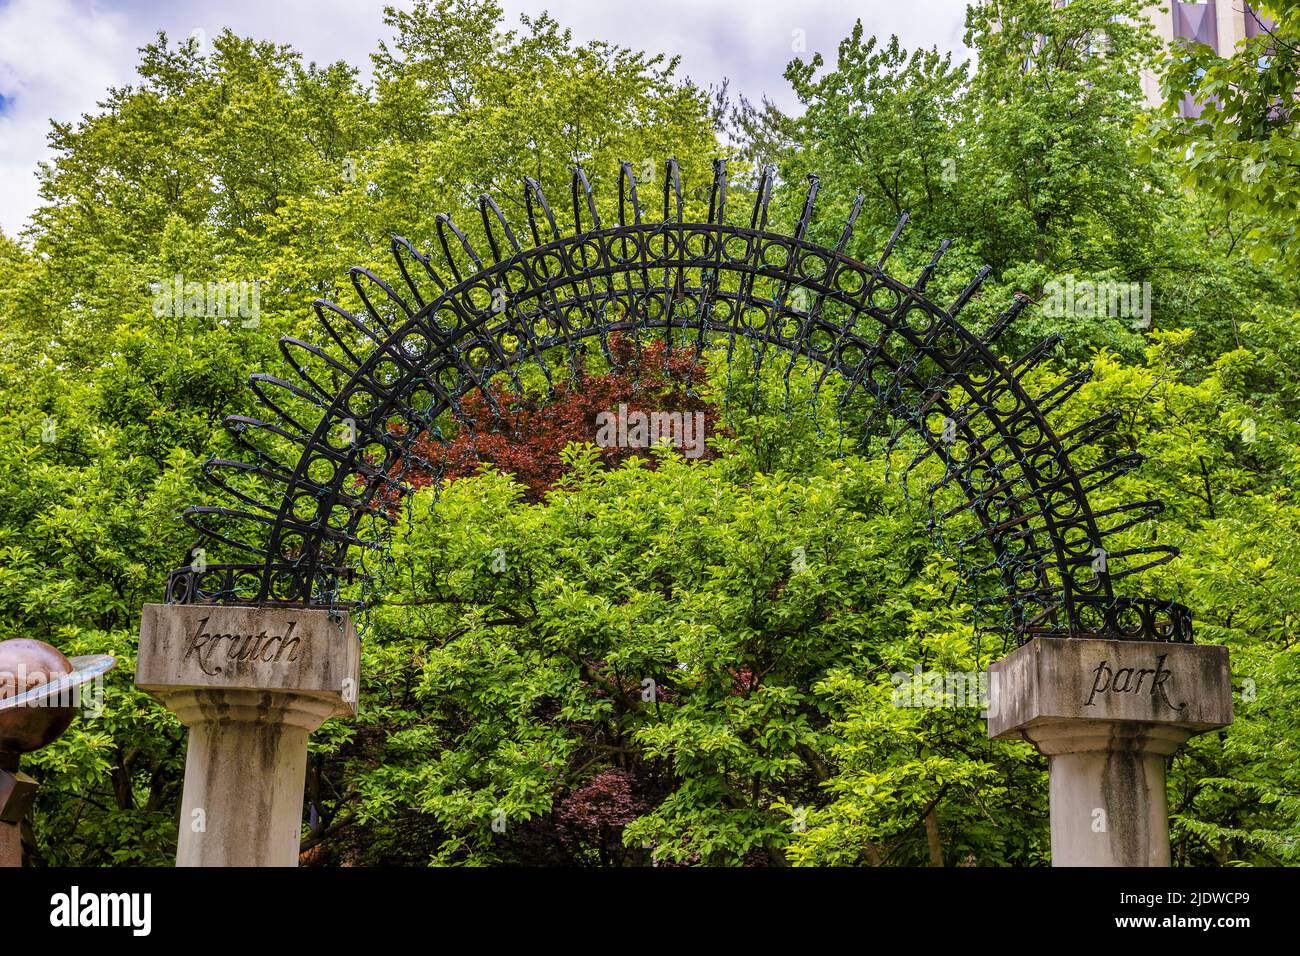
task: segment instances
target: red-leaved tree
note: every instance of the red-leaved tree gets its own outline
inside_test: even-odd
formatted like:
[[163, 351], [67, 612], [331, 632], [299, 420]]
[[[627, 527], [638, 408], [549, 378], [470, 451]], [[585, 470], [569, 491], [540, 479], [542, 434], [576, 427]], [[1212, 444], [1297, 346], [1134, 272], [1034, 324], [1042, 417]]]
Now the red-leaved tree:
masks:
[[[513, 476], [527, 488], [526, 499], [537, 502], [565, 471], [560, 452], [571, 443], [597, 443], [601, 412], [613, 413], [623, 406], [630, 417], [634, 412], [704, 413], [704, 430], [695, 436], [706, 459], [714, 454], [703, 442], [716, 426], [716, 408], [692, 392], [706, 376], [691, 347], [677, 347], [670, 354], [663, 342], [645, 343], [639, 352], [630, 337], [615, 335], [608, 340], [615, 367], [596, 375], [581, 368], [572, 382], [565, 369], [554, 373], [553, 395], [546, 397], [522, 397], [495, 383], [489, 386], [496, 409], [478, 390], [466, 395], [460, 404], [461, 419], [454, 438], [446, 442], [423, 435], [412, 450], [429, 465], [409, 466], [403, 479], [415, 489], [441, 479], [445, 482], [472, 474], [485, 462]], [[649, 460], [647, 449], [611, 444], [599, 448], [604, 462], [612, 468], [635, 454]]]

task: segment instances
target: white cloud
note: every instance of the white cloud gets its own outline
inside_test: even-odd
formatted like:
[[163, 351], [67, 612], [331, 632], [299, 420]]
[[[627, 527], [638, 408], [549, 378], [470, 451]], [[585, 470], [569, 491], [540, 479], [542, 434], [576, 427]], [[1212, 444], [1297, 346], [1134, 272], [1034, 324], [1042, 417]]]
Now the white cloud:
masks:
[[[383, 0], [222, 0], [121, 0], [110, 5], [88, 0], [0, 0], [0, 95], [6, 99], [0, 114], [0, 228], [12, 237], [22, 228], [37, 202], [35, 164], [50, 157], [46, 138], [51, 118], [67, 122], [94, 108], [109, 87], [132, 83], [139, 49], [160, 29], [176, 40], [201, 30], [211, 39], [227, 25], [237, 33], [290, 44], [308, 60], [327, 62], [343, 59], [369, 73], [369, 54], [387, 31], [382, 20]], [[547, 10], [581, 42], [600, 38], [652, 53], [681, 54], [680, 74], [706, 87], [730, 77], [733, 89], [756, 100], [766, 93], [787, 110], [797, 106], [781, 74], [788, 60], [820, 51], [832, 62], [837, 45], [860, 16], [868, 33], [898, 34], [905, 46], [934, 46], [966, 56], [961, 40], [966, 0], [861, 0], [852, 4], [839, 0], [500, 0], [512, 25], [520, 14]], [[792, 49], [796, 29], [804, 31], [806, 53]]]
[[6, 100], [0, 123], [0, 226], [10, 237], [17, 233], [37, 203], [36, 163], [48, 157], [47, 138], [50, 117], [68, 121], [94, 108], [109, 86], [121, 83], [130, 76], [135, 52], [125, 40], [126, 17], [92, 5], [76, 7], [67, 0], [17, 0], [0, 7], [0, 93]]
[[[966, 0], [865, 0], [854, 3], [839, 0], [536, 0], [500, 0], [509, 14], [546, 9], [562, 24], [572, 27], [576, 39], [602, 38], [654, 53], [682, 54], [681, 72], [706, 86], [730, 77], [733, 89], [757, 100], [765, 93], [788, 111], [799, 105], [781, 74], [789, 61], [797, 57], [806, 59], [819, 52], [833, 64], [838, 43], [851, 31], [855, 19], [861, 19], [866, 33], [886, 37], [896, 33], [905, 47], [937, 47], [942, 51], [956, 51], [958, 59], [968, 55], [962, 43]], [[796, 30], [806, 52], [795, 50]]]

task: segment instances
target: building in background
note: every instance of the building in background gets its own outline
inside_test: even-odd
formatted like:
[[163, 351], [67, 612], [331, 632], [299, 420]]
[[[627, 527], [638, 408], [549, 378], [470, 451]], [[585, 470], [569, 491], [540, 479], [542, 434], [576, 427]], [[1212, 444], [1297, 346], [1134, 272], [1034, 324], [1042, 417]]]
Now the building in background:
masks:
[[[1263, 32], [1260, 23], [1245, 0], [1164, 0], [1158, 4], [1152, 4], [1147, 11], [1161, 40], [1168, 43], [1180, 38], [1206, 44], [1221, 56], [1230, 56], [1239, 42]], [[1148, 104], [1154, 106], [1161, 102], [1159, 77], [1153, 71], [1142, 71], [1142, 89]], [[1199, 115], [1200, 108], [1188, 97], [1183, 102], [1181, 111], [1184, 116]]]

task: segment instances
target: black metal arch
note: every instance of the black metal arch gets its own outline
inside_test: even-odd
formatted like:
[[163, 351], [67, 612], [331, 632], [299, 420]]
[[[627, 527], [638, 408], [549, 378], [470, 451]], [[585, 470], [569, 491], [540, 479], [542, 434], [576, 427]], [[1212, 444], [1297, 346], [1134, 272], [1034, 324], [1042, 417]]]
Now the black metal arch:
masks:
[[[349, 551], [382, 546], [362, 533], [364, 524], [393, 520], [383, 502], [409, 491], [400, 478], [410, 464], [427, 465], [412, 448], [445, 412], [461, 419], [460, 398], [475, 389], [497, 410], [489, 381], [504, 373], [519, 392], [518, 367], [531, 361], [553, 385], [557, 374], [576, 378], [586, 340], [594, 338], [609, 358], [609, 336], [620, 333], [639, 343], [651, 329], [672, 349], [703, 350], [724, 337], [729, 362], [738, 339], [748, 339], [760, 364], [771, 346], [785, 354], [785, 381], [800, 361], [819, 369], [817, 388], [833, 373], [842, 379], [841, 408], [861, 389], [875, 401], [872, 416], [894, 416], [925, 441], [909, 472], [933, 455], [944, 464], [944, 476], [929, 486], [933, 524], [967, 510], [978, 517], [981, 529], [957, 545], [990, 547], [995, 560], [974, 570], [998, 575], [1006, 628], [1022, 640], [1038, 634], [1189, 641], [1191, 614], [1179, 603], [1118, 594], [1116, 583], [1176, 555], [1167, 545], [1108, 550], [1107, 539], [1160, 513], [1161, 502], [1145, 501], [1095, 511], [1088, 494], [1140, 463], [1140, 456], [1096, 453], [1119, 414], [1102, 415], [1059, 435], [1048, 418], [1091, 374], [1074, 373], [1045, 394], [1031, 396], [1021, 378], [1060, 342], [1054, 335], [1014, 363], [999, 360], [992, 346], [1028, 303], [1022, 295], [980, 336], [957, 320], [990, 270], [984, 268], [946, 308], [924, 294], [949, 243], [945, 241], [910, 286], [883, 269], [908, 220], [904, 213], [877, 264], [868, 265], [845, 254], [864, 200], [859, 195], [833, 249], [807, 240], [819, 185], [813, 176], [793, 235], [773, 232], [767, 222], [775, 174], [763, 169], [746, 225], [727, 221], [727, 168], [715, 161], [706, 221], [687, 222], [678, 165], [667, 162], [660, 215], [649, 222], [629, 163], [620, 168], [616, 225], [604, 225], [584, 171], [572, 174], [572, 232], [563, 230], [536, 180], [523, 180], [529, 244], [523, 243], [491, 196], [478, 199], [488, 262], [448, 215], [437, 216], [438, 266], [401, 237], [391, 245], [405, 292], [362, 267], [350, 270], [362, 313], [317, 300], [315, 308], [332, 349], [287, 337], [279, 345], [296, 381], [258, 373], [249, 382], [267, 414], [226, 420], [248, 461], [210, 459], [203, 471], [238, 504], [189, 508], [184, 516], [202, 535], [186, 566], [169, 575], [169, 602], [335, 606], [342, 585], [355, 579]], [[238, 551], [239, 560], [207, 564], [207, 545]], [[934, 496], [955, 493], [958, 505], [938, 511]], [[1086, 447], [1094, 463], [1078, 467], [1071, 458]]]

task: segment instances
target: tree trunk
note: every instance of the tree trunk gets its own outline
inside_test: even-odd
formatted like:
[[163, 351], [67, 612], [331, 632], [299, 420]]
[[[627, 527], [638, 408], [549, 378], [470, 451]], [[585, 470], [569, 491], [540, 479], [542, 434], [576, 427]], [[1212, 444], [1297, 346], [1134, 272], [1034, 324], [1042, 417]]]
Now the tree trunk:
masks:
[[929, 851], [930, 865], [936, 867], [943, 867], [944, 863], [939, 825], [935, 811], [932, 807], [925, 817], [925, 827]]

